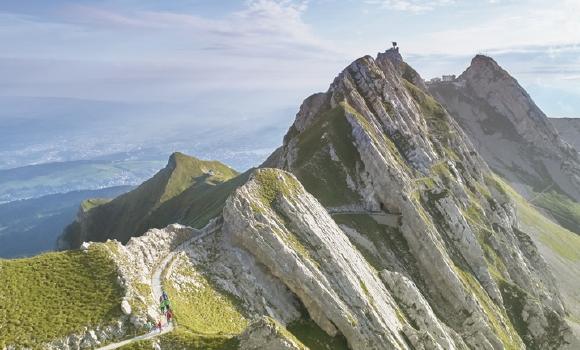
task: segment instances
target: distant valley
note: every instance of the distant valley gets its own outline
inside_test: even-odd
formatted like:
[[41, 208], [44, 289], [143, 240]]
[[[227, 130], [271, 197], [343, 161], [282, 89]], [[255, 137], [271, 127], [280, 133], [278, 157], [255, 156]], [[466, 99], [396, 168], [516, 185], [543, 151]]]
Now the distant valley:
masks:
[[16, 201], [0, 205], [0, 258], [10, 258], [34, 255], [49, 250], [54, 250], [57, 236], [62, 233], [63, 228], [73, 220], [78, 212], [80, 203], [87, 198], [111, 198], [130, 190], [133, 186], [118, 186], [96, 190], [75, 191], [61, 194], [54, 194], [32, 199]]
[[64, 193], [73, 191], [94, 190], [119, 186], [129, 186], [137, 184], [146, 179], [163, 167], [164, 162], [152, 160], [144, 161], [113, 161], [87, 160], [44, 164], [28, 166], [0, 171], [0, 203], [4, 203], [19, 200], [35, 198], [53, 194]]

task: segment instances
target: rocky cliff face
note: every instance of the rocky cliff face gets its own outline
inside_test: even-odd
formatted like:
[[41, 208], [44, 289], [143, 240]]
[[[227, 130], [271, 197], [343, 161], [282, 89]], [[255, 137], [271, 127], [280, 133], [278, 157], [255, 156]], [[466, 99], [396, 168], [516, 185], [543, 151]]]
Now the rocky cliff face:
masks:
[[577, 151], [580, 150], [580, 118], [551, 118], [550, 121], [555, 128], [558, 132], [561, 138], [563, 139], [575, 148]]
[[[565, 348], [574, 341], [561, 320], [562, 307], [557, 295], [544, 280], [550, 279], [539, 255], [523, 233], [495, 233], [497, 239], [512, 240], [508, 242], [495, 242], [498, 250], [508, 249], [511, 261], [499, 252], [494, 255], [495, 265], [484, 262], [479, 269], [492, 269], [494, 287], [482, 284], [469, 267], [456, 266], [448, 250], [454, 244], [437, 240], [437, 228], [421, 233], [440, 249], [434, 254], [423, 251], [424, 258], [437, 263], [437, 259], [446, 260], [447, 265], [426, 267], [418, 262], [421, 258], [412, 248], [413, 242], [407, 242], [406, 260], [414, 262], [415, 273], [395, 267], [383, 268], [380, 263], [390, 254], [392, 264], [398, 257], [396, 253], [386, 251], [392, 232], [374, 232], [365, 226], [355, 228], [338, 224], [328, 211], [289, 173], [273, 169], [260, 169], [227, 200], [222, 218], [200, 231], [185, 230], [177, 227], [154, 231], [131, 241], [126, 248], [116, 245], [117, 256], [127, 256], [123, 266], [132, 266], [124, 276], [142, 276], [124, 279], [133, 286], [139, 278], [145, 285], [154, 266], [159, 266], [159, 261], [172, 257], [165, 273], [164, 286], [169, 292], [177, 314], [183, 306], [180, 295], [190, 300], [207, 297], [208, 288], [237, 305], [237, 313], [217, 305], [203, 310], [196, 308], [190, 312], [211, 312], [199, 316], [236, 319], [239, 325], [225, 323], [219, 331], [238, 329], [241, 348], [256, 349], [268, 346], [281, 349], [303, 349], [301, 334], [288, 332], [294, 323], [306, 317], [331, 337], [344, 338], [351, 349], [442, 349]], [[140, 312], [138, 298], [129, 298], [136, 320]], [[517, 285], [533, 283], [533, 296]], [[367, 214], [340, 214], [357, 216], [356, 222], [364, 222]], [[427, 285], [423, 279], [428, 273], [436, 276]], [[201, 324], [186, 323], [195, 329]], [[372, 249], [378, 256], [369, 255]], [[382, 225], [375, 223], [374, 230]]]
[[[544, 263], [525, 233], [518, 229], [512, 204], [497, 188], [489, 170], [460, 128], [440, 105], [422, 87], [412, 83], [414, 74], [408, 73], [409, 81], [405, 77], [402, 60], [395, 51], [387, 51], [374, 59], [368, 56], [355, 61], [336, 78], [326, 93], [314, 95], [305, 101], [281, 148], [264, 164], [293, 172], [307, 189], [323, 204], [350, 239], [375, 267], [384, 277], [392, 295], [417, 331], [430, 334], [427, 338], [440, 339], [442, 348], [449, 348], [452, 339], [455, 347], [494, 348], [527, 346], [531, 348], [556, 347], [565, 345], [564, 309]], [[420, 322], [413, 320], [416, 310], [405, 308], [404, 299], [414, 289], [431, 308], [436, 321], [423, 321], [433, 327], [430, 332], [417, 326]], [[522, 306], [511, 305], [513, 293], [517, 293], [532, 312], [521, 313]], [[408, 337], [421, 343], [426, 338]], [[430, 312], [416, 312], [423, 316]]]
[[[446, 108], [461, 125], [493, 170], [500, 174], [518, 190], [529, 202], [514, 193], [510, 195], [517, 200], [519, 212], [518, 218], [525, 230], [529, 232], [555, 275], [558, 285], [574, 319], [579, 316], [576, 278], [579, 274], [577, 259], [569, 255], [561, 247], [569, 247], [571, 251], [577, 251], [579, 246], [580, 205], [578, 200], [580, 165], [577, 150], [571, 148], [577, 145], [576, 119], [548, 119], [519, 84], [490, 57], [476, 56], [467, 70], [455, 81], [429, 84], [429, 90]], [[572, 322], [576, 333], [580, 335], [580, 327]]]
[[429, 85], [429, 90], [463, 127], [493, 170], [514, 184], [520, 192], [531, 197], [532, 193], [553, 189], [580, 202], [580, 159], [577, 152], [561, 138], [551, 122], [535, 104], [518, 82], [489, 57], [478, 55], [473, 59], [469, 68], [453, 82], [442, 82]]

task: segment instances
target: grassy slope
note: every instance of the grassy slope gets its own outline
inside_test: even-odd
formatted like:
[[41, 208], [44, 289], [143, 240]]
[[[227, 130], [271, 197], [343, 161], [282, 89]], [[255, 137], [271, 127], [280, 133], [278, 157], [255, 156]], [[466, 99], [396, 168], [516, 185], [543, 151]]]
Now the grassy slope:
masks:
[[213, 186], [201, 185], [202, 186], [194, 185], [185, 191], [162, 205], [153, 213], [149, 217], [145, 224], [146, 227], [163, 227], [170, 223], [177, 222], [199, 228], [204, 226], [213, 218], [220, 214], [227, 198], [236, 188], [244, 184], [247, 180], [251, 171], [248, 171], [222, 183], [219, 183]]
[[83, 201], [81, 203], [80, 207], [82, 211], [86, 213], [87, 212], [94, 208], [105, 204], [111, 201], [113, 199], [107, 198], [91, 198]]
[[[346, 118], [344, 109], [340, 106], [331, 110], [323, 112], [315, 118], [315, 123], [297, 137], [297, 145], [298, 151], [294, 173], [306, 189], [312, 194], [325, 206], [337, 206], [359, 202], [359, 196], [347, 186], [347, 175], [353, 177], [357, 162], [362, 165], [357, 151], [352, 142], [351, 128]], [[332, 161], [329, 151], [331, 144], [341, 162]]]
[[121, 315], [120, 304], [123, 292], [116, 283], [117, 275], [114, 263], [99, 246], [92, 246], [88, 253], [73, 251], [43, 254], [32, 258], [13, 260], [0, 260], [0, 324], [0, 348], [8, 344], [33, 347], [77, 331], [82, 331], [84, 327], [91, 327], [114, 320]]
[[[140, 235], [148, 229], [154, 227], [163, 227], [170, 223], [186, 221], [182, 208], [207, 205], [211, 206], [207, 212], [200, 211], [194, 214], [201, 215], [217, 214], [219, 205], [212, 206], [212, 195], [208, 194], [217, 185], [224, 183], [238, 175], [234, 170], [216, 161], [204, 161], [175, 152], [171, 157], [167, 166], [153, 177], [134, 190], [107, 203], [93, 207], [83, 221], [82, 226], [77, 223], [71, 224], [65, 231], [65, 238], [75, 246], [79, 246], [82, 240], [103, 241], [109, 238], [115, 238], [123, 242], [136, 235]], [[215, 197], [221, 198], [222, 205], [230, 191], [218, 192]], [[205, 194], [202, 203], [196, 201]], [[188, 224], [191, 222], [182, 222]]]
[[[173, 263], [175, 268], [170, 279], [164, 278], [164, 287], [171, 301], [171, 306], [178, 324], [177, 338], [170, 341], [207, 344], [209, 349], [228, 349], [236, 342], [232, 339], [245, 329], [248, 323], [239, 305], [240, 303], [236, 298], [214, 286], [209, 280], [200, 273], [185, 258], [181, 257]], [[172, 282], [177, 280], [182, 281], [189, 281], [177, 285]]]
[[[201, 336], [183, 329], [178, 329], [172, 332], [163, 335], [158, 338], [160, 344], [163, 349], [196, 350], [204, 349], [205, 350], [233, 350], [238, 349], [238, 340], [235, 338], [220, 336]], [[151, 350], [153, 342], [152, 340], [146, 340], [129, 344], [119, 349], [123, 350]]]
[[521, 221], [526, 225], [535, 229], [539, 240], [562, 258], [574, 262], [580, 261], [580, 236], [566, 229], [547, 218], [539, 212], [536, 208], [531, 205], [518, 193], [500, 178], [496, 177], [495, 179], [501, 187], [517, 204], [518, 216]]
[[[564, 228], [545, 216], [502, 179], [495, 175], [494, 179], [499, 190], [510, 196], [516, 203], [519, 221], [525, 231], [531, 235], [549, 266], [558, 284], [563, 298], [569, 313], [568, 320], [574, 327], [576, 335], [580, 337], [580, 296], [578, 292], [580, 288], [580, 281], [577, 276], [580, 268], [580, 236]], [[506, 287], [502, 285], [501, 289], [505, 299], [509, 299], [505, 292]], [[519, 289], [516, 293], [526, 293]], [[512, 289], [510, 294], [515, 294]]]
[[547, 192], [549, 193], [544, 193], [538, 196], [534, 202], [540, 207], [544, 209], [563, 227], [579, 235], [580, 235], [580, 204], [561, 194], [554, 192]]

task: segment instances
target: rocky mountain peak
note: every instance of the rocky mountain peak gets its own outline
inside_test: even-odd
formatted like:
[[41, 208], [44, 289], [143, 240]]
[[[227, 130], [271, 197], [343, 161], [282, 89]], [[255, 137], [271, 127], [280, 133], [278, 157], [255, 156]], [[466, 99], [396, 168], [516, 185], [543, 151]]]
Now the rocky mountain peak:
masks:
[[[435, 313], [441, 319], [428, 321], [438, 338], [437, 343], [444, 348], [461, 348], [466, 344], [473, 348], [522, 348], [522, 341], [546, 345], [552, 341], [532, 335], [536, 320], [519, 336], [510, 325], [520, 316], [512, 314], [512, 322], [505, 318], [506, 313], [479, 309], [480, 305], [493, 304], [507, 310], [505, 288], [513, 286], [531, 292], [525, 300], [545, 300], [543, 306], [535, 304], [538, 322], [554, 312], [562, 316], [563, 308], [557, 294], [552, 288], [549, 272], [534, 260], [539, 256], [535, 248], [518, 242], [525, 237], [520, 235], [512, 205], [501, 192], [493, 176], [463, 131], [426, 89], [419, 74], [404, 62], [399, 52], [390, 50], [374, 58], [366, 55], [347, 66], [334, 80], [326, 93], [314, 95], [306, 100], [284, 140], [284, 144], [266, 164], [271, 167], [277, 167], [292, 173], [300, 182], [326, 209], [360, 251], [364, 252], [388, 285], [390, 294], [399, 302], [411, 293], [428, 299], [434, 310], [424, 309], [423, 314]], [[497, 276], [490, 254], [490, 250], [507, 267]], [[454, 330], [442, 335], [437, 329], [440, 320]], [[386, 244], [375, 236], [377, 232], [393, 240]], [[300, 210], [288, 210], [281, 217], [291, 217]], [[473, 335], [457, 340], [454, 332]], [[500, 331], [495, 325], [502, 323], [508, 327]], [[459, 320], [457, 315], [472, 315]], [[349, 339], [347, 329], [341, 330]]]
[[[472, 60], [470, 66], [460, 75], [459, 80], [465, 82], [467, 86], [473, 90], [477, 96], [494, 104], [495, 108], [504, 114], [522, 136], [532, 142], [539, 142], [557, 144], [557, 132], [549, 122], [545, 114], [538, 108], [524, 88], [505, 70], [492, 58], [484, 55], [476, 55]], [[513, 111], [507, 111], [509, 107]]]
[[488, 70], [495, 71], [503, 73], [508, 73], [503, 69], [499, 65], [492, 57], [480, 54], [478, 54], [472, 58], [471, 63], [468, 69], [476, 71], [480, 70]]
[[173, 152], [168, 159], [167, 168], [171, 169], [175, 169], [180, 162], [186, 161], [186, 157], [190, 160], [195, 160], [196, 158], [188, 156], [180, 152]]
[[481, 146], [480, 152], [493, 169], [515, 183], [522, 184], [521, 189], [525, 191], [525, 186], [531, 186], [535, 191], [540, 191], [549, 186], [557, 188], [560, 192], [576, 199], [580, 199], [580, 163], [577, 152], [563, 140], [547, 117], [518, 82], [492, 58], [482, 55], [476, 55], [469, 66], [454, 83], [435, 83], [429, 85], [429, 90], [470, 136], [471, 140]]
[[[497, 88], [497, 84], [503, 84], [505, 88], [510, 88], [529, 97], [523, 88], [521, 88], [516, 80], [491, 57], [479, 54], [472, 59], [469, 67], [459, 76], [458, 80], [464, 81], [469, 85], [492, 85]], [[488, 86], [489, 90], [492, 87]]]
[[380, 52], [377, 56], [377, 61], [388, 60], [394, 63], [392, 64], [398, 65], [404, 63], [403, 57], [400, 53], [399, 48], [391, 48], [381, 53]]

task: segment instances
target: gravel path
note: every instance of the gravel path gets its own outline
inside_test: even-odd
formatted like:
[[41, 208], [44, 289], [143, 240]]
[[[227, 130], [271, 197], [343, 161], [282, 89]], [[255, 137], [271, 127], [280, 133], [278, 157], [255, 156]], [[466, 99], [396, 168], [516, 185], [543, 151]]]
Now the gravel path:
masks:
[[[167, 269], [168, 265], [172, 262], [177, 253], [183, 250], [185, 246], [203, 238], [215, 232], [215, 230], [208, 230], [208, 231], [181, 244], [164, 258], [154, 271], [151, 277], [151, 284], [154, 301], [157, 302], [162, 294], [162, 278], [163, 272]], [[136, 341], [151, 339], [174, 330], [174, 323], [163, 323], [165, 320], [163, 317], [162, 321], [163, 328], [161, 332], [155, 330], [143, 335], [128, 339], [117, 343], [113, 343], [103, 347], [97, 348], [97, 350], [113, 350]], [[158, 311], [158, 307], [154, 310]]]

